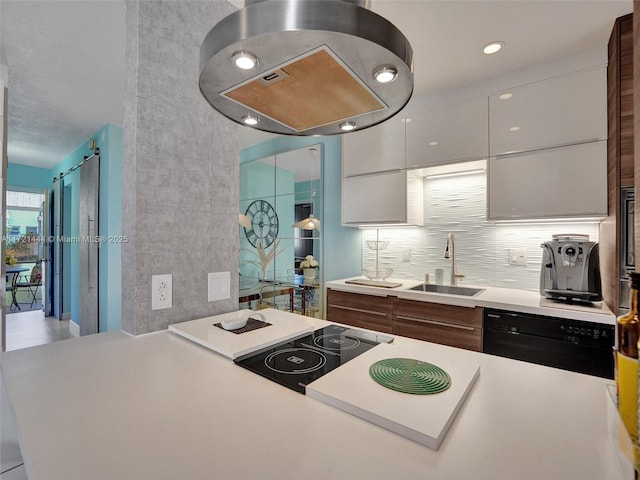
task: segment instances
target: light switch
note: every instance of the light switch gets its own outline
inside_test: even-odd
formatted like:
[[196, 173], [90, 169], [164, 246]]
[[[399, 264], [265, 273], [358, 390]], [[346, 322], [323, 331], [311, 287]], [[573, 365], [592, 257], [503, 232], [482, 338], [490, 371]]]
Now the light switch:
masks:
[[230, 272], [216, 272], [208, 274], [208, 301], [210, 302], [219, 300], [230, 299]]
[[526, 249], [522, 248], [511, 248], [510, 251], [510, 264], [514, 265], [527, 266], [527, 254]]
[[411, 260], [411, 247], [409, 246], [403, 246], [402, 249], [402, 261], [405, 262], [410, 262]]

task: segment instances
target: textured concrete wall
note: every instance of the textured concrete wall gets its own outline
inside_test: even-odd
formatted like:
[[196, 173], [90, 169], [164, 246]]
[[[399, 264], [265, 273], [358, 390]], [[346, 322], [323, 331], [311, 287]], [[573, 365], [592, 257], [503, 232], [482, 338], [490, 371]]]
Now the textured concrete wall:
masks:
[[[198, 85], [200, 44], [212, 26], [235, 9], [224, 1], [154, 1], [127, 1], [125, 107], [123, 153], [122, 233], [130, 239], [122, 248], [123, 276], [122, 328], [135, 335], [164, 329], [170, 324], [234, 310], [238, 304], [238, 240], [239, 158], [238, 127], [215, 111], [201, 95]], [[151, 275], [166, 273], [173, 274], [173, 308], [151, 311]], [[231, 271], [231, 299], [211, 303], [207, 302], [207, 272]]]

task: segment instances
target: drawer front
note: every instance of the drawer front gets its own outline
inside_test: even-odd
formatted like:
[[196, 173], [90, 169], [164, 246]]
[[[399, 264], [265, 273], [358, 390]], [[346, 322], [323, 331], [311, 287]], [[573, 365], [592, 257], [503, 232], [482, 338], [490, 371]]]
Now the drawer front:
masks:
[[482, 328], [482, 308], [478, 307], [471, 308], [433, 303], [400, 299], [396, 299], [394, 311], [395, 315], [428, 320], [450, 324], [460, 325], [478, 328]]
[[402, 315], [394, 315], [393, 322], [393, 334], [404, 336], [417, 339], [475, 351], [482, 352], [482, 328], [456, 324], [434, 320], [421, 319]]
[[327, 289], [327, 320], [346, 324], [361, 328], [370, 329], [386, 333], [392, 333], [392, 315], [393, 299], [386, 297], [380, 297], [368, 295], [355, 294]]

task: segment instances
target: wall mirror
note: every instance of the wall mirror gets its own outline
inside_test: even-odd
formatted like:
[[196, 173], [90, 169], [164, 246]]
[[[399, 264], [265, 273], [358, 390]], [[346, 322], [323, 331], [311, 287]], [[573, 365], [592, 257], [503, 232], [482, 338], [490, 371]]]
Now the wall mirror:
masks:
[[[319, 304], [322, 269], [322, 169], [323, 155], [321, 143], [241, 163], [240, 168], [239, 236], [240, 307], [256, 308], [256, 302], [262, 307], [269, 306], [313, 315], [320, 314], [312, 309], [313, 304]], [[310, 254], [318, 264], [318, 268], [306, 269], [304, 261]], [[268, 300], [270, 293], [283, 293]]]

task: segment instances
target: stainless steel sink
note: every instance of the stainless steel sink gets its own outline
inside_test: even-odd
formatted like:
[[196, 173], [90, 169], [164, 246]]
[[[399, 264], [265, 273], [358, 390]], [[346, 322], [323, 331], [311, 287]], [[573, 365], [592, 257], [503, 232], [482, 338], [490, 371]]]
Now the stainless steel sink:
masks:
[[458, 295], [467, 296], [473, 296], [485, 290], [480, 288], [475, 288], [455, 286], [441, 285], [425, 284], [421, 284], [416, 286], [409, 289], [414, 291], [433, 292], [438, 293]]

